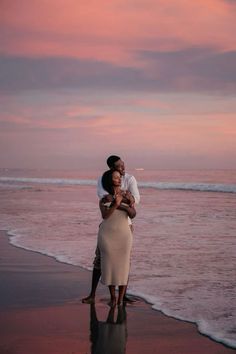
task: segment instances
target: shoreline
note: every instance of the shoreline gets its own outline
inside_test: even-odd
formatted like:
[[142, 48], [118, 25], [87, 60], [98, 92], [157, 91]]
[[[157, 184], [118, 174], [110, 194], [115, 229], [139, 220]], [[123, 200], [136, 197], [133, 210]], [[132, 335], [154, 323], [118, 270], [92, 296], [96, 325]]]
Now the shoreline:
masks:
[[[62, 328], [58, 333], [58, 322], [54, 320], [63, 313], [63, 321], [68, 318], [69, 323], [65, 322], [62, 330], [66, 332], [62, 339], [68, 344], [64, 348], [56, 349], [57, 353], [65, 353], [76, 346], [77, 353], [90, 352], [97, 341], [91, 343], [90, 339], [93, 332], [91, 328], [91, 319], [96, 311], [103, 320], [98, 321], [98, 325], [104, 324], [110, 309], [107, 305], [109, 296], [106, 288], [99, 285], [97, 295], [95, 308], [81, 303], [81, 298], [89, 293], [91, 272], [78, 266], [63, 263], [51, 256], [44, 255], [39, 252], [25, 249], [11, 243], [6, 231], [0, 231], [0, 242], [3, 256], [1, 256], [0, 273], [4, 291], [1, 297], [0, 306], [5, 321], [9, 326], [4, 326], [5, 335], [3, 343], [5, 348], [12, 348], [16, 339], [22, 346], [22, 351], [13, 352], [27, 354], [30, 350], [20, 335], [22, 329], [19, 323], [17, 324], [13, 314], [20, 316], [25, 319], [24, 325], [27, 329], [23, 336], [32, 337], [31, 325], [35, 324], [34, 340], [29, 343], [34, 346], [38, 339], [37, 333], [45, 323], [50, 323], [50, 329], [46, 325], [44, 337], [48, 339], [48, 333], [52, 331], [54, 339], [60, 342]], [[116, 335], [126, 347], [126, 353], [161, 352], [168, 354], [174, 349], [181, 354], [189, 352], [207, 354], [232, 353], [236, 350], [223, 343], [218, 342], [206, 335], [199, 332], [195, 323], [173, 318], [154, 308], [143, 299], [139, 299], [135, 304], [126, 306], [125, 313], [116, 315], [127, 319], [122, 323], [112, 325], [116, 330]], [[71, 338], [71, 334], [77, 328], [78, 322], [84, 336], [78, 336]], [[48, 346], [43, 341], [45, 347], [36, 353], [47, 352], [48, 347], [51, 352], [53, 343]], [[104, 342], [99, 344], [108, 347], [109, 343]], [[36, 312], [40, 321], [35, 323]], [[10, 334], [12, 326], [15, 330], [14, 334]], [[126, 330], [128, 334], [128, 338], [124, 335]], [[0, 352], [3, 346], [1, 343]]]
[[[193, 321], [182, 318], [179, 318], [167, 313], [163, 310], [159, 308], [155, 308], [155, 304], [144, 297], [146, 295], [138, 294], [128, 290], [127, 294], [136, 299], [139, 299], [139, 301], [143, 301], [144, 303], [148, 304], [153, 311], [157, 311], [169, 318], [171, 318], [179, 321], [184, 322], [191, 324], [195, 326], [199, 334], [208, 338], [217, 343], [221, 344], [225, 347], [227, 348], [236, 350], [234, 346], [227, 343], [214, 337], [214, 335], [212, 335], [202, 332], [199, 328], [198, 323]], [[56, 256], [45, 253], [25, 247], [11, 241], [12, 237], [14, 239], [15, 235], [6, 230], [0, 230], [0, 232], [1, 232], [5, 233], [7, 238], [8, 238], [9, 243], [14, 247], [25, 250], [26, 251], [33, 252], [37, 254], [51, 258], [57, 262], [61, 264], [69, 265], [73, 267], [77, 267], [82, 270], [89, 273], [93, 270], [87, 268], [80, 265], [76, 265], [72, 263], [70, 263], [56, 257]], [[99, 285], [98, 288], [99, 290]]]

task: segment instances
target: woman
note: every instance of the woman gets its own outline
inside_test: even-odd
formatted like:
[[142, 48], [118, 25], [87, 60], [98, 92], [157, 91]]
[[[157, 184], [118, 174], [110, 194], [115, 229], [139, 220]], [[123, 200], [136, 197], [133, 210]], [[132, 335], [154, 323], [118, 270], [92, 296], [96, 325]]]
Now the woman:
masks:
[[128, 216], [134, 219], [136, 212], [133, 205], [122, 203], [123, 197], [125, 197], [125, 192], [122, 192], [121, 187], [121, 174], [117, 171], [108, 170], [103, 174], [102, 179], [103, 188], [104, 188], [114, 200], [110, 203], [105, 202], [108, 199], [102, 199], [99, 204], [103, 219], [104, 219], [99, 228], [98, 239], [98, 244], [101, 254], [101, 279], [102, 283], [109, 286], [111, 298], [110, 305], [115, 306], [116, 302], [115, 287], [119, 285], [118, 305], [122, 304], [124, 295], [128, 280], [130, 264], [130, 256], [132, 245], [132, 233], [128, 224]]
[[119, 306], [118, 308], [117, 315], [115, 312], [115, 307], [111, 307], [108, 314], [106, 321], [102, 321], [98, 320], [96, 308], [94, 302], [90, 307], [90, 330], [91, 350], [91, 354], [126, 354], [127, 330], [127, 319], [126, 310], [125, 306]]

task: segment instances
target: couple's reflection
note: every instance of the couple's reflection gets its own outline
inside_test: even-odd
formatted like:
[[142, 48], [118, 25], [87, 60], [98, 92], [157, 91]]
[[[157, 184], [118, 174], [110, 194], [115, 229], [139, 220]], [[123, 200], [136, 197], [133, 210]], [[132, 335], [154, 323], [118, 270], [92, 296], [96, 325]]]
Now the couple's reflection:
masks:
[[106, 321], [98, 321], [95, 304], [91, 304], [90, 309], [90, 330], [91, 350], [91, 354], [125, 354], [126, 350], [127, 331], [126, 318], [126, 311], [125, 306], [113, 307], [110, 308]]

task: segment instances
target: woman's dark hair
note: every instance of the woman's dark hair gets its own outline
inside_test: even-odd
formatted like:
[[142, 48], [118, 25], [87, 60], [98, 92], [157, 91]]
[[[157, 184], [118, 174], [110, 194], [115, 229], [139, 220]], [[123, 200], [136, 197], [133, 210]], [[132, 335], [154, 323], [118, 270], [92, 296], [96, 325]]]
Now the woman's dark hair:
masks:
[[112, 175], [114, 171], [110, 170], [106, 170], [102, 176], [102, 185], [104, 189], [105, 190], [110, 194], [114, 195], [114, 191], [112, 179]]

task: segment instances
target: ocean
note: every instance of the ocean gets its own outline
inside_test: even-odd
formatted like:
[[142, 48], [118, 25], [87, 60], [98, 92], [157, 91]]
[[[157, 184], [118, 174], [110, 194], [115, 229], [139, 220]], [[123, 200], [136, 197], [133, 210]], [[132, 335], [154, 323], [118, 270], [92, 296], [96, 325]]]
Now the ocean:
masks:
[[[152, 304], [153, 308], [175, 318], [196, 323], [200, 332], [231, 347], [236, 348], [236, 171], [222, 170], [213, 171], [187, 170], [162, 170], [158, 171], [130, 170], [126, 172], [134, 174], [138, 182], [142, 201], [137, 207], [137, 215], [134, 221], [134, 238], [131, 269], [128, 292], [140, 296]], [[96, 180], [102, 171], [67, 171], [0, 169], [0, 229], [7, 230], [11, 244], [55, 257], [59, 261], [69, 263], [91, 270], [96, 246], [98, 226], [101, 220], [96, 193]]]

